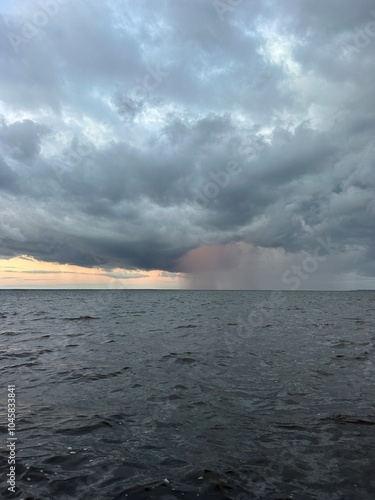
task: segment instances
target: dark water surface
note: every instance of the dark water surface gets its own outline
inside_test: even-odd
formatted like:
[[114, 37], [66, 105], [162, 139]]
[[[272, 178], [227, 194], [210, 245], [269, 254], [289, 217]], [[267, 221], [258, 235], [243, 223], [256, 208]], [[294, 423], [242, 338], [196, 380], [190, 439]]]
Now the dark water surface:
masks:
[[[2, 497], [24, 499], [220, 498], [249, 499], [375, 499], [375, 390], [374, 347], [375, 337], [375, 292], [285, 292], [277, 299], [267, 292], [219, 291], [137, 291], [133, 290], [73, 291], [1, 290], [0, 295], [1, 451]], [[10, 470], [7, 464], [6, 389], [8, 384], [16, 384], [17, 410], [17, 494], [8, 493], [4, 475]]]

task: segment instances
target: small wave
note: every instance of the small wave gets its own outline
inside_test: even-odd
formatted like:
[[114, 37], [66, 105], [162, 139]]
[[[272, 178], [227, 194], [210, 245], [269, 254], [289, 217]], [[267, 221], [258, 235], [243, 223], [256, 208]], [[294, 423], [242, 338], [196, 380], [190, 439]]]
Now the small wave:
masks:
[[[319, 370], [314, 370], [315, 373], [320, 376], [332, 376], [332, 373], [327, 372], [324, 370], [317, 369]], [[313, 375], [314, 377], [317, 375]]]
[[198, 326], [199, 325], [189, 324], [187, 325], [180, 325], [174, 328], [176, 329], [180, 329], [193, 328], [197, 328]]
[[343, 415], [339, 414], [337, 415], [333, 415], [325, 418], [322, 420], [329, 420], [333, 421], [337, 423], [346, 424], [350, 424], [371, 425], [375, 425], [375, 420], [370, 420], [359, 418]]
[[[167, 359], [174, 358], [178, 357], [181, 353], [170, 352], [169, 354], [163, 356], [162, 359]], [[184, 354], [189, 355], [187, 356], [194, 354], [190, 351], [187, 351], [182, 354]]]
[[[106, 373], [97, 373], [83, 374], [81, 370], [71, 373], [64, 379], [66, 380], [89, 381], [92, 381], [111, 378], [118, 376], [122, 374], [131, 368], [127, 366], [117, 371]], [[65, 372], [62, 374], [64, 375], [67, 373]]]
[[351, 356], [342, 354], [338, 354], [333, 357], [333, 359], [340, 359], [357, 360], [364, 360], [368, 359], [368, 354], [370, 354], [366, 351], [353, 356]]
[[59, 428], [54, 432], [58, 434], [71, 435], [79, 435], [88, 434], [98, 429], [105, 427], [113, 427], [112, 424], [104, 420], [97, 423], [87, 424], [82, 426], [68, 427]]
[[12, 369], [16, 369], [22, 367], [32, 367], [38, 365], [40, 365], [40, 363], [36, 361], [28, 361], [30, 362], [20, 363], [18, 364], [5, 366], [1, 368], [1, 370]]
[[181, 358], [177, 358], [175, 362], [178, 363], [192, 363], [196, 361], [196, 359], [189, 357], [179, 357]]
[[56, 317], [52, 316], [44, 316], [39, 318], [35, 318], [31, 320], [28, 321], [33, 321], [33, 322], [37, 321], [52, 320], [56, 319]]
[[0, 359], [4, 359], [21, 358], [30, 358], [35, 360], [36, 359], [35, 357], [31, 357], [32, 352], [26, 351], [28, 352], [14, 352], [6, 353], [0, 356]]
[[343, 348], [351, 346], [356, 345], [354, 342], [347, 340], [337, 340], [339, 341], [334, 341], [332, 344], [333, 347], [338, 348]]
[[178, 356], [178, 354], [173, 352], [171, 352], [168, 354], [163, 356], [162, 359], [168, 359], [173, 358], [177, 356]]
[[88, 320], [99, 319], [96, 317], [88, 316], [87, 314], [87, 316], [71, 317], [63, 318], [64, 320], [73, 321], [83, 321]]

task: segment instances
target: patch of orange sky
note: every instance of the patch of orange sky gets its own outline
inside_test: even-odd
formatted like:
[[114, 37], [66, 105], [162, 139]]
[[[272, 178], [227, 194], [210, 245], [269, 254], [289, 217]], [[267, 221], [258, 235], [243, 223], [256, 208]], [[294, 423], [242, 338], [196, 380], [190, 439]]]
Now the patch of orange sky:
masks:
[[39, 261], [26, 256], [7, 259], [0, 259], [0, 288], [125, 288], [184, 288], [184, 275], [180, 273], [167, 273], [157, 270], [150, 271], [114, 269], [109, 277], [106, 271], [100, 268], [86, 268], [73, 265], [53, 263]]

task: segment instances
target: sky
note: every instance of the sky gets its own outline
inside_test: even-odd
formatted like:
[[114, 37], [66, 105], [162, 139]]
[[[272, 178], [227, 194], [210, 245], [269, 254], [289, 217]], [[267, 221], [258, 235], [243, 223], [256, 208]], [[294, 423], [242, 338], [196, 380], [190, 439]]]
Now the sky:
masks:
[[375, 3], [370, 0], [111, 0], [1, 0], [0, 11], [0, 288], [142, 288], [332, 290], [375, 289], [375, 142]]

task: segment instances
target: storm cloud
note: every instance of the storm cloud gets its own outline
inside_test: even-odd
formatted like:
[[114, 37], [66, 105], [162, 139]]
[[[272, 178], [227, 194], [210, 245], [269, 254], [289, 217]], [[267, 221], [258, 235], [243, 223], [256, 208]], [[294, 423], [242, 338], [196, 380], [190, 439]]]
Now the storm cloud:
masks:
[[307, 287], [339, 287], [340, 278], [348, 276], [350, 283], [374, 287], [375, 279], [375, 159], [375, 8], [372, 0], [332, 0], [238, 1], [224, 0], [56, 1], [6, 1], [0, 6], [0, 255], [5, 258], [25, 254], [43, 261], [103, 268], [109, 273], [119, 267], [125, 272], [159, 270], [171, 273], [190, 272], [195, 287], [200, 275], [208, 287], [253, 288], [279, 287], [282, 273], [295, 261], [313, 253], [318, 238], [331, 238], [339, 250], [335, 260], [322, 265]]

